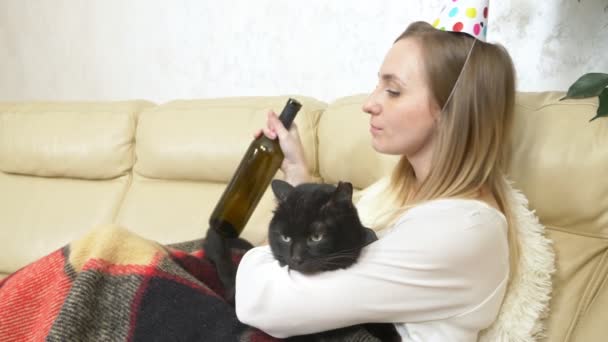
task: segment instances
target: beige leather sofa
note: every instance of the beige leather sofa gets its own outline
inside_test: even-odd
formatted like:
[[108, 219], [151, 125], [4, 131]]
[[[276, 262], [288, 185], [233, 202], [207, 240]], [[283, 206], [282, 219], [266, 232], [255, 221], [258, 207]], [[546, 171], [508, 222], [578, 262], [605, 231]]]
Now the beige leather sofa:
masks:
[[[287, 100], [285, 96], [176, 101], [158, 105], [145, 101], [109, 102], [48, 102], [0, 103], [0, 277], [64, 245], [98, 224], [116, 222], [148, 238], [167, 243], [203, 237], [207, 225], [207, 219], [252, 138], [252, 132], [264, 124], [266, 109], [280, 110]], [[555, 244], [558, 270], [554, 277], [554, 291], [548, 323], [548, 341], [608, 341], [608, 134], [608, 118], [589, 122], [597, 107], [597, 99], [558, 101], [562, 93], [518, 93], [513, 155], [512, 178], [528, 197]], [[352, 182], [357, 189], [364, 188], [389, 171], [396, 158], [377, 155], [369, 145], [368, 118], [360, 109], [365, 96], [356, 95], [327, 104], [308, 97], [296, 96], [304, 105], [296, 120], [302, 137], [311, 170], [318, 180], [333, 183], [343, 180]], [[262, 243], [274, 203], [270, 190], [265, 195], [242, 236], [257, 244]]]

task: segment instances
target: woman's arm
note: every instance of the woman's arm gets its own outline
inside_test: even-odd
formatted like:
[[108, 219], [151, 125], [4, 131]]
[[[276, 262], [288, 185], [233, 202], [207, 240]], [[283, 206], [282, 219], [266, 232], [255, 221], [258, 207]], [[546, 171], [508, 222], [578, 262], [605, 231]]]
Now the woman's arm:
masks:
[[267, 246], [252, 249], [244, 256], [238, 269], [236, 283], [236, 310], [238, 318], [244, 323], [259, 328], [276, 337], [283, 337], [312, 333], [367, 322], [413, 322], [443, 319], [462, 314], [479, 304], [496, 289], [508, 274], [508, 252], [506, 236], [506, 223], [499, 221], [493, 215], [469, 217], [468, 213], [458, 208], [433, 206], [432, 210], [413, 210], [403, 218], [394, 230], [364, 249], [358, 262], [348, 269], [321, 273], [316, 275], [303, 275], [279, 266]]

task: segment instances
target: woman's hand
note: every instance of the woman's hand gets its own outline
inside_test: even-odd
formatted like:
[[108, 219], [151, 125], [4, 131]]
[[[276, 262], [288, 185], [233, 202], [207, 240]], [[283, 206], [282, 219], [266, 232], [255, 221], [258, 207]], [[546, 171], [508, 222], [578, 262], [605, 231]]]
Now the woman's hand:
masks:
[[280, 168], [283, 172], [285, 176], [285, 181], [294, 186], [303, 183], [312, 181], [309, 173], [303, 147], [298, 132], [296, 124], [292, 123], [289, 130], [285, 128], [275, 112], [270, 110], [268, 114], [266, 127], [255, 132], [254, 137], [259, 137], [262, 133], [269, 138], [274, 140], [278, 137], [280, 146], [284, 155], [284, 159]]

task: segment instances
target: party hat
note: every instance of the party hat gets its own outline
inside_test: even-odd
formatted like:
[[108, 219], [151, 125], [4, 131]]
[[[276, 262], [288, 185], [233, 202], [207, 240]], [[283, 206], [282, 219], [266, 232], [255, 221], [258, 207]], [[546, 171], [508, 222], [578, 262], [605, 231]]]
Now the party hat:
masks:
[[446, 31], [459, 32], [467, 33], [473, 37], [485, 42], [487, 33], [488, 4], [489, 0], [446, 0], [448, 4], [444, 5], [438, 17], [432, 24], [435, 28]]

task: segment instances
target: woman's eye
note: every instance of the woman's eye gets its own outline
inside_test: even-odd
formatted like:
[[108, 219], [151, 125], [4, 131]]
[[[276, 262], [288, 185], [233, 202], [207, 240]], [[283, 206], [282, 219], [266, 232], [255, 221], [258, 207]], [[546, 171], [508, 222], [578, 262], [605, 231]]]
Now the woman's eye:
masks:
[[386, 91], [389, 95], [391, 97], [398, 97], [400, 94], [400, 92], [392, 90], [387, 89]]
[[291, 238], [287, 236], [283, 235], [281, 235], [281, 240], [287, 243], [291, 241]]
[[310, 240], [314, 242], [318, 242], [322, 240], [323, 238], [323, 234], [313, 234], [310, 238]]

